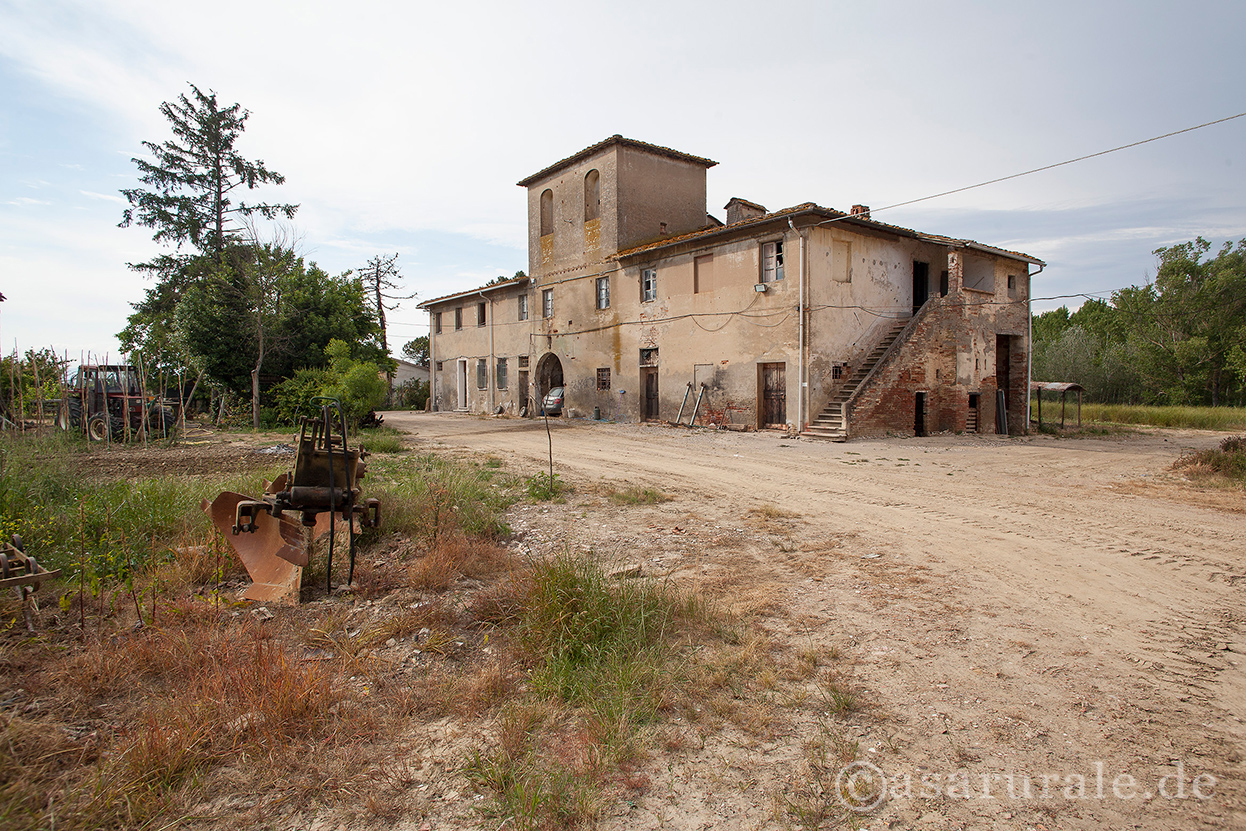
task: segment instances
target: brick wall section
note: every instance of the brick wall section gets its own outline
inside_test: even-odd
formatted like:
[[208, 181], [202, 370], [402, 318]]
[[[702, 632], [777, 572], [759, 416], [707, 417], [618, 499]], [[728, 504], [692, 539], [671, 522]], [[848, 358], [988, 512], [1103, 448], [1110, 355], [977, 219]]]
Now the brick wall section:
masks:
[[1026, 312], [1025, 303], [993, 305], [964, 303], [965, 293], [954, 291], [947, 297], [930, 299], [931, 307], [892, 356], [851, 404], [848, 415], [850, 436], [915, 435], [916, 393], [925, 392], [925, 430], [928, 434], [965, 431], [969, 412], [970, 393], [979, 395], [978, 433], [995, 433], [996, 393], [996, 335], [1009, 335], [1011, 346], [1008, 399], [1010, 433], [1024, 433], [1026, 428], [1024, 411], [1027, 361]]

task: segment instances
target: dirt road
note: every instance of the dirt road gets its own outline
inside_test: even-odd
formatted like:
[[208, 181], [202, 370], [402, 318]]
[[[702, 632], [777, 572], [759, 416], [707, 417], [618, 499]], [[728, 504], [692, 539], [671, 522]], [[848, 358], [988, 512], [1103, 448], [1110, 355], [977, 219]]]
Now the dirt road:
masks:
[[[1246, 499], [1240, 490], [1199, 488], [1169, 469], [1183, 449], [1209, 447], [1221, 437], [1210, 433], [1154, 431], [1075, 439], [956, 436], [829, 443], [753, 434], [558, 420], [551, 431], [556, 472], [581, 490], [566, 506], [518, 508], [511, 522], [527, 547], [573, 546], [611, 552], [760, 612], [759, 622], [772, 636], [845, 656], [869, 712], [852, 727], [862, 753], [887, 779], [888, 799], [858, 821], [869, 828], [1147, 828], [1246, 827], [1246, 674], [1245, 669]], [[618, 828], [778, 827], [786, 820], [777, 810], [807, 740], [797, 724], [790, 735], [769, 742], [728, 735], [660, 764], [651, 793], [606, 821]], [[492, 455], [525, 477], [542, 469], [549, 445], [541, 422], [444, 414], [389, 413], [385, 423], [410, 432], [417, 445]], [[655, 487], [674, 499], [624, 511], [587, 496], [598, 483]]]

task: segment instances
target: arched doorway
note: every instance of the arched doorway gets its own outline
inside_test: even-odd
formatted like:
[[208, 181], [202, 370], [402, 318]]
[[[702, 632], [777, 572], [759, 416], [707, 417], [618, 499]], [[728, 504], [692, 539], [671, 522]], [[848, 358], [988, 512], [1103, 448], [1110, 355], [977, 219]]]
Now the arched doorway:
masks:
[[563, 368], [558, 357], [552, 353], [547, 353], [538, 361], [536, 376], [537, 395], [536, 402], [537, 412], [540, 412], [541, 403], [548, 392], [555, 387], [564, 386]]

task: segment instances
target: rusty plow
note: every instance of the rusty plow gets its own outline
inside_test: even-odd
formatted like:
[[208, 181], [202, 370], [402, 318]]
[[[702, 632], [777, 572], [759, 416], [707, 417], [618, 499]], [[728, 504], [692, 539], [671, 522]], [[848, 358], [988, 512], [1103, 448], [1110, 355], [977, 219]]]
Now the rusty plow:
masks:
[[334, 542], [339, 518], [347, 524], [350, 560], [348, 583], [353, 581], [355, 553], [355, 521], [357, 516], [361, 528], [376, 527], [380, 524], [379, 503], [375, 498], [362, 499], [359, 484], [366, 474], [363, 450], [348, 448], [344, 415], [337, 399], [312, 399], [321, 405], [321, 416], [302, 419], [293, 469], [267, 486], [260, 500], [233, 492], [223, 492], [210, 502], [205, 500], [201, 507], [237, 552], [253, 581], [242, 598], [260, 602], [298, 604], [303, 568], [307, 566], [314, 540], [329, 534], [326, 589], [331, 591]]

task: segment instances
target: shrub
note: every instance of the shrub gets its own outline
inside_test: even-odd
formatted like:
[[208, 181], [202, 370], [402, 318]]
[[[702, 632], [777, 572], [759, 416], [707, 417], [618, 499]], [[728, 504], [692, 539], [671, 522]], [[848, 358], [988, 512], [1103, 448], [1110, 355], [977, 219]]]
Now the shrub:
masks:
[[559, 474], [537, 473], [525, 481], [525, 489], [531, 498], [540, 501], [547, 501], [555, 499], [566, 489], [566, 485], [560, 481]]
[[1174, 466], [1189, 469], [1193, 474], [1216, 475], [1235, 480], [1246, 481], [1246, 435], [1228, 437], [1221, 441], [1218, 447], [1183, 455]]

